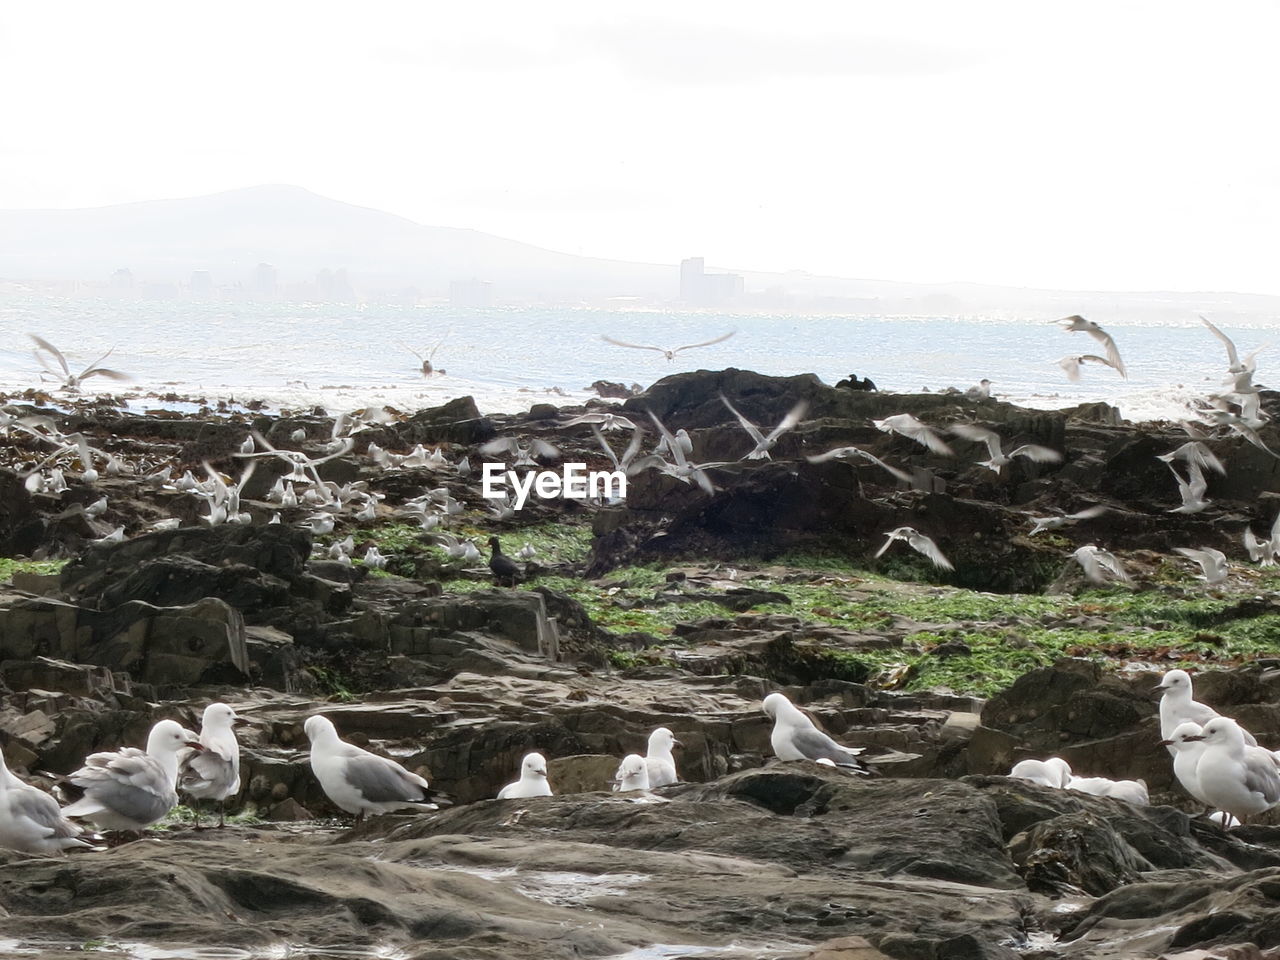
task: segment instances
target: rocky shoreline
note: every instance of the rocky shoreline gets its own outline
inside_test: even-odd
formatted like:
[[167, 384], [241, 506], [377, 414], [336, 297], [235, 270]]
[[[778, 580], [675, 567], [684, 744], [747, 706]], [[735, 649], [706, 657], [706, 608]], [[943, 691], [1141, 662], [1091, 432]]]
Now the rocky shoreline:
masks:
[[[266, 499], [288, 464], [264, 458], [240, 494], [251, 523], [207, 524], [205, 497], [148, 478], [211, 466], [233, 478], [249, 431], [318, 459], [335, 437], [333, 417], [230, 412], [217, 416], [140, 415], [89, 402], [60, 415], [38, 405], [10, 404], [14, 416], [47, 415], [132, 468], [54, 493], [28, 491], [22, 474], [51, 451], [28, 433], [10, 429], [0, 474], [0, 556], [16, 558], [0, 595], [0, 746], [19, 775], [67, 774], [91, 751], [141, 743], [153, 721], [168, 716], [194, 726], [208, 701], [224, 699], [246, 718], [242, 787], [227, 830], [194, 831], [175, 818], [140, 842], [51, 862], [0, 851], [0, 943], [36, 956], [87, 942], [130, 957], [128, 943], [294, 956], [512, 957], [1067, 958], [1149, 957], [1242, 944], [1280, 946], [1280, 829], [1259, 824], [1225, 833], [1195, 813], [1172, 779], [1151, 689], [1157, 669], [1198, 666], [1197, 695], [1243, 722], [1265, 744], [1280, 745], [1277, 577], [1244, 561], [1241, 529], [1269, 530], [1280, 461], [1240, 438], [1214, 442], [1229, 472], [1210, 481], [1211, 510], [1184, 515], [1162, 454], [1186, 439], [1175, 425], [1125, 424], [1103, 404], [1050, 413], [957, 394], [897, 396], [729, 370], [676, 375], [621, 403], [483, 417], [468, 398], [366, 427], [345, 454], [316, 467], [335, 486], [362, 482], [382, 497], [371, 521], [339, 513], [332, 532], [310, 529], [314, 505], [283, 507]], [[499, 517], [455, 464], [495, 437], [541, 438], [597, 470], [610, 466], [587, 426], [565, 422], [594, 409], [687, 429], [697, 462], [721, 461], [714, 495], [653, 470], [632, 476], [625, 503], [535, 502]], [[322, 711], [346, 737], [426, 775], [454, 804], [438, 813], [342, 827], [309, 771], [302, 722]], [[862, 781], [809, 764], [772, 762], [761, 698], [778, 689], [812, 712], [836, 739], [863, 746], [882, 776]], [[1016, 460], [997, 476], [967, 455], [943, 458], [870, 423], [905, 411], [933, 424], [982, 421], [1010, 441], [1042, 443], [1066, 454], [1058, 465]], [[461, 505], [450, 530], [539, 546], [523, 584], [497, 589], [484, 565], [451, 560], [402, 510], [427, 488]], [[1145, 778], [1156, 805], [1145, 808], [1005, 779], [1014, 761], [1052, 752], [1087, 774]], [[661, 724], [680, 737], [682, 782], [644, 802], [603, 792], [615, 765]], [[739, 461], [751, 445], [721, 403], [721, 392], [757, 424], [776, 423], [800, 399], [808, 413], [765, 460]], [[1070, 554], [1090, 541], [1120, 554], [1135, 576], [1134, 588], [1093, 589]], [[532, 749], [548, 756], [553, 799], [490, 801]], [[945, 574], [909, 551], [873, 558], [888, 530], [907, 524], [931, 535], [956, 568]], [[1227, 582], [1206, 588], [1172, 549], [1216, 546], [1234, 562]], [[804, 456], [851, 443], [914, 473], [908, 485], [870, 464], [810, 463]], [[1030, 538], [1028, 514], [1107, 506], [1107, 514]], [[328, 558], [331, 546], [346, 536], [389, 557], [386, 572]], [[450, 465], [379, 466], [370, 445], [402, 455], [424, 444]], [[118, 526], [127, 539], [96, 543]], [[180, 528], [146, 531], [171, 516]]]

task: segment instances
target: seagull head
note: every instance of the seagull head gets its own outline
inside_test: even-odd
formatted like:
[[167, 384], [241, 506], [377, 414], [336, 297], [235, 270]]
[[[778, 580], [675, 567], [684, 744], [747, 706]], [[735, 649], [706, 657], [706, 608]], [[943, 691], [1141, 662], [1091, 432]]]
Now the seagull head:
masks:
[[524, 756], [522, 763], [522, 774], [528, 776], [545, 778], [548, 776], [545, 759], [540, 753], [532, 752]]
[[1190, 676], [1186, 671], [1176, 669], [1168, 671], [1164, 674], [1161, 681], [1155, 689], [1174, 692], [1175, 695], [1180, 695], [1185, 692], [1189, 696], [1192, 690], [1192, 682]]
[[304, 732], [312, 743], [322, 740], [337, 739], [337, 733], [334, 724], [326, 717], [317, 714], [308, 718], [304, 725]]

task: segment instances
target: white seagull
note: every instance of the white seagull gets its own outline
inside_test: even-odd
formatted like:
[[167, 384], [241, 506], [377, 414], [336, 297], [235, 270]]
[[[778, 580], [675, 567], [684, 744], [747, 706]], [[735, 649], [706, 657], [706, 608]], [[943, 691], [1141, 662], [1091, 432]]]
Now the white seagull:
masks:
[[366, 814], [381, 814], [405, 808], [428, 811], [437, 809], [437, 805], [429, 801], [428, 781], [392, 761], [341, 740], [332, 722], [322, 715], [312, 715], [303, 725], [310, 742], [310, 765], [324, 792], [333, 803], [346, 812], [355, 814], [357, 823], [361, 822]]
[[197, 827], [199, 822], [198, 801], [207, 799], [219, 801], [219, 827], [225, 826], [225, 800], [237, 794], [240, 788], [240, 751], [234, 728], [236, 724], [245, 722], [225, 703], [216, 702], [206, 707], [203, 713], [199, 740], [202, 749], [189, 751], [181, 760], [178, 784], [182, 791], [197, 801], [195, 815]]
[[1200, 735], [1204, 748], [1196, 768], [1196, 776], [1201, 793], [1212, 807], [1223, 811], [1244, 823], [1248, 817], [1263, 813], [1280, 802], [1280, 769], [1271, 753], [1259, 748], [1250, 748], [1245, 733], [1233, 719], [1219, 716], [1205, 724]]
[[1000, 435], [993, 430], [976, 424], [956, 424], [951, 427], [951, 432], [963, 438], [987, 445], [989, 459], [985, 461], [978, 461], [979, 465], [987, 468], [998, 474], [1016, 457], [1022, 457], [1040, 463], [1060, 462], [1063, 458], [1059, 452], [1044, 446], [1033, 444], [1022, 444], [1005, 453]]
[[645, 758], [637, 754], [630, 754], [623, 759], [615, 774], [613, 782], [616, 790], [621, 792], [634, 791], [646, 791], [650, 789], [650, 783]]
[[[101, 356], [78, 374], [73, 374], [65, 357], [60, 350], [39, 336], [28, 333], [38, 347], [32, 352], [46, 373], [61, 381], [61, 388], [69, 392], [78, 392], [81, 384], [85, 380], [95, 376], [99, 376], [118, 381], [124, 381], [130, 379], [128, 375], [115, 370], [104, 368], [97, 366], [109, 356], [114, 348]], [[60, 368], [60, 372], [51, 366], [42, 351], [55, 361]]]
[[921, 444], [933, 452], [942, 455], [950, 456], [954, 455], [953, 451], [939, 436], [935, 430], [908, 413], [903, 413], [878, 420], [872, 419], [873, 425], [882, 432], [901, 435]]
[[[1192, 679], [1186, 671], [1175, 669], [1166, 672], [1155, 689], [1163, 691], [1159, 709], [1161, 725], [1161, 734], [1164, 739], [1170, 739], [1175, 729], [1184, 722], [1191, 721], [1203, 726], [1220, 715], [1213, 708], [1194, 699]], [[1245, 730], [1246, 743], [1256, 747], [1256, 739]]]
[[775, 721], [770, 740], [775, 755], [782, 761], [808, 760], [814, 762], [824, 762], [859, 773], [870, 774], [870, 769], [858, 756], [864, 748], [850, 748], [839, 744], [817, 728], [812, 719], [793, 704], [782, 693], [772, 693], [765, 697], [762, 706], [763, 712]]
[[759, 428], [736, 409], [724, 395], [720, 393], [720, 398], [724, 404], [735, 417], [754, 442], [754, 448], [740, 459], [772, 459], [770, 451], [780, 437], [800, 423], [808, 409], [808, 403], [802, 400], [796, 404], [767, 436], [762, 433]]
[[1203, 574], [1196, 577], [1210, 584], [1216, 584], [1225, 580], [1229, 573], [1226, 556], [1219, 550], [1212, 548], [1197, 549], [1182, 547], [1176, 547], [1175, 551], [1191, 560], [1200, 566]]
[[67, 819], [54, 798], [12, 774], [0, 751], [0, 848], [41, 855], [58, 855], [73, 847], [90, 847], [89, 842], [78, 839], [83, 829]]
[[1131, 578], [1120, 561], [1110, 552], [1100, 548], [1093, 544], [1087, 544], [1074, 551], [1072, 555], [1092, 583], [1105, 586], [1109, 579], [1118, 580], [1127, 584], [1132, 582]]
[[64, 815], [86, 819], [105, 831], [140, 830], [162, 819], [178, 802], [176, 787], [180, 752], [188, 745], [200, 748], [199, 737], [173, 720], [161, 720], [151, 728], [145, 751], [130, 747], [90, 755], [80, 769], [65, 779], [84, 793], [81, 798], [64, 809]]
[[1028, 536], [1032, 536], [1045, 531], [1054, 531], [1087, 519], [1093, 519], [1107, 512], [1108, 507], [1098, 504], [1070, 514], [1043, 517], [1027, 516], [1033, 523], [1033, 528], [1029, 531]]
[[1224, 476], [1227, 472], [1225, 466], [1206, 444], [1197, 440], [1192, 440], [1185, 443], [1168, 453], [1155, 456], [1169, 465], [1175, 460], [1181, 460], [1189, 464], [1195, 464], [1202, 470], [1212, 470]]
[[648, 739], [645, 760], [650, 786], [654, 788], [674, 783], [679, 780], [672, 750], [673, 746], [680, 744], [669, 728], [659, 727], [652, 731]]
[[1171, 463], [1169, 467], [1175, 478], [1182, 502], [1177, 508], [1170, 508], [1169, 512], [1189, 514], [1201, 512], [1212, 503], [1204, 497], [1207, 490], [1207, 482], [1199, 465], [1194, 462], [1187, 462], [1188, 477], [1185, 481], [1178, 473]]
[[1127, 377], [1127, 373], [1113, 338], [1094, 322], [1089, 321], [1078, 315], [1072, 316], [1051, 322], [1061, 324], [1066, 332], [1084, 332], [1103, 345], [1106, 356], [1106, 363], [1116, 369], [1122, 377]]
[[1072, 778], [1072, 771], [1066, 761], [1056, 756], [1044, 761], [1036, 759], [1025, 759], [1014, 765], [1008, 776], [1049, 787], [1065, 789]]
[[912, 527], [904, 526], [891, 531], [886, 534], [886, 541], [874, 555], [875, 559], [881, 557], [894, 541], [900, 540], [906, 543], [909, 547], [927, 558], [937, 567], [947, 570], [954, 570], [953, 565], [943, 554], [934, 541], [929, 537], [920, 533]]
[[900, 481], [910, 484], [913, 479], [909, 473], [886, 463], [867, 451], [855, 446], [850, 445], [831, 449], [821, 454], [806, 456], [807, 460], [812, 463], [821, 463], [836, 459], [843, 460], [852, 464], [856, 460], [861, 459], [878, 466]]
[[1188, 720], [1177, 725], [1166, 739], [1161, 740], [1160, 744], [1168, 747], [1174, 758], [1173, 769], [1176, 778], [1189, 795], [1207, 807], [1211, 807], [1211, 803], [1200, 790], [1196, 770], [1203, 748], [1202, 731], [1201, 724]]
[[519, 799], [552, 796], [553, 793], [547, 778], [546, 761], [540, 753], [532, 752], [525, 755], [522, 760], [520, 778], [504, 786], [498, 793], [496, 799]]
[[734, 330], [713, 339], [696, 343], [670, 348], [648, 345], [640, 345], [618, 340], [602, 334], [602, 340], [613, 345], [627, 348], [651, 350], [661, 353], [668, 361], [673, 361], [678, 353], [686, 350], [713, 345], [725, 341], [734, 335], [738, 331]]

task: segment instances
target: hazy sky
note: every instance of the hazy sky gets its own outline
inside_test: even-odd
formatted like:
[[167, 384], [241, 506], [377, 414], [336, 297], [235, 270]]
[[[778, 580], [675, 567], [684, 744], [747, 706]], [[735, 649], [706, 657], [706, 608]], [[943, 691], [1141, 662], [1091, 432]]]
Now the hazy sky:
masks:
[[1280, 156], [1276, 101], [1280, 86], [1280, 6], [1275, 2], [1016, 2], [648, 3], [631, 6], [593, 2], [379, 3], [375, 2], [67, 3], [14, 0], [0, 10], [0, 207], [64, 207], [192, 195], [263, 183], [288, 183], [428, 223], [473, 228], [569, 252], [659, 263], [701, 254], [713, 265], [919, 281], [960, 280], [1071, 288], [1280, 290]]

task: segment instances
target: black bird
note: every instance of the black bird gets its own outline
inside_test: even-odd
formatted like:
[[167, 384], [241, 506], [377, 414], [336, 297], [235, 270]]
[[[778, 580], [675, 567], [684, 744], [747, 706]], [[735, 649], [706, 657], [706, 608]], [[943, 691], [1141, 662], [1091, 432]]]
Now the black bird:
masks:
[[514, 587], [517, 581], [522, 575], [521, 568], [509, 557], [502, 552], [498, 536], [491, 536], [488, 541], [492, 549], [492, 554], [488, 565], [494, 576], [495, 584], [500, 586], [507, 585]]

